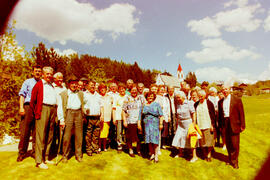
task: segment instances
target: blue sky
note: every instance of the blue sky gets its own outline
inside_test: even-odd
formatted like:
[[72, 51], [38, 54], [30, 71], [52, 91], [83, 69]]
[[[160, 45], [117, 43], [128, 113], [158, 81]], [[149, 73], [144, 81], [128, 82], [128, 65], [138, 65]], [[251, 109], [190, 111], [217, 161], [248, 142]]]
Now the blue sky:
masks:
[[199, 82], [206, 80], [212, 82], [217, 80], [247, 82], [251, 83], [256, 81], [270, 79], [270, 5], [269, 0], [173, 0], [167, 1], [161, 0], [55, 0], [21, 0], [13, 13], [13, 17], [17, 22], [15, 31], [19, 45], [24, 45], [28, 51], [42, 40], [48, 48], [53, 47], [60, 53], [68, 54], [70, 53], [87, 54], [119, 60], [131, 63], [137, 62], [143, 69], [156, 69], [176, 75], [179, 61], [185, 74], [191, 71], [196, 73]]

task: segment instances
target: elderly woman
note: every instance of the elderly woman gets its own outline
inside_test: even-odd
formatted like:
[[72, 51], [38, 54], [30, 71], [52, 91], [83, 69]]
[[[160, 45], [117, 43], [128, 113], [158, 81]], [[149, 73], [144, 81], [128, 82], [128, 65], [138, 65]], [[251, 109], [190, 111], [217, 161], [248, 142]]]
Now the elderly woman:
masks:
[[203, 89], [198, 92], [199, 97], [199, 101], [195, 103], [196, 115], [197, 120], [197, 124], [202, 133], [202, 137], [200, 140], [200, 145], [203, 149], [204, 158], [207, 162], [211, 161], [211, 151], [214, 146], [214, 126], [216, 119], [215, 113], [215, 109], [213, 104], [210, 100], [206, 99], [206, 93]]
[[[186, 96], [184, 92], [182, 91], [178, 91], [175, 93], [176, 103], [176, 116], [178, 124], [177, 126], [177, 130], [172, 143], [172, 146], [179, 148], [179, 156], [181, 157], [183, 154], [183, 149], [186, 148], [191, 149], [190, 140], [189, 142], [188, 135], [188, 129], [190, 125], [190, 124], [194, 123], [195, 125], [195, 111], [194, 107], [190, 101], [186, 100]], [[192, 158], [189, 162], [194, 162], [198, 159], [196, 153], [196, 151], [193, 147], [192, 152]]]
[[113, 97], [106, 93], [107, 89], [106, 85], [102, 83], [98, 86], [99, 93], [101, 96], [101, 102], [103, 106], [104, 116], [103, 123], [102, 121], [101, 128], [100, 136], [99, 147], [99, 151], [101, 151], [101, 146], [103, 143], [103, 147], [104, 151], [107, 151], [106, 144], [107, 146], [107, 140], [109, 132], [111, 118], [112, 114], [111, 113], [112, 111]]
[[194, 89], [192, 91], [191, 89], [190, 97], [191, 95], [190, 99], [193, 104], [195, 104], [198, 100], [199, 102], [198, 91], [199, 90]]
[[155, 101], [156, 95], [152, 92], [148, 92], [146, 95], [147, 102], [143, 107], [141, 111], [142, 116], [143, 114], [144, 119], [143, 119], [145, 126], [145, 143], [147, 143], [149, 148], [150, 156], [151, 154], [150, 160], [154, 160], [154, 162], [158, 162], [158, 148], [160, 132], [163, 126], [162, 121], [163, 123], [163, 113], [160, 105], [156, 102]]
[[119, 94], [114, 98], [113, 107], [113, 122], [116, 127], [117, 135], [117, 148], [118, 152], [121, 152], [122, 148], [123, 138], [122, 140], [123, 134], [123, 130], [122, 126], [123, 122], [122, 109], [124, 102], [127, 97], [125, 93], [126, 88], [125, 84], [119, 82], [118, 89]]
[[136, 142], [137, 152], [139, 156], [141, 155], [140, 150], [140, 142], [138, 138], [138, 132], [137, 134], [138, 128], [141, 132], [141, 124], [139, 120], [141, 106], [142, 106], [141, 102], [137, 95], [138, 95], [137, 87], [136, 84], [133, 84], [131, 88], [130, 95], [128, 95], [123, 105], [123, 121], [124, 125], [127, 129], [126, 133], [127, 145], [129, 150], [129, 154], [131, 157], [135, 157], [133, 150], [132, 144], [134, 143], [135, 144]]

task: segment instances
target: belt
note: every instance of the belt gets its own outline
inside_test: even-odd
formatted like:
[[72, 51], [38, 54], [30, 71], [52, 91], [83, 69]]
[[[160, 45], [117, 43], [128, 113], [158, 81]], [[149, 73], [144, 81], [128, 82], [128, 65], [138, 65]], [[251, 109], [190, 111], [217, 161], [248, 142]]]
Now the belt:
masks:
[[66, 110], [73, 111], [81, 111], [80, 107], [79, 109], [68, 109]]
[[43, 105], [51, 107], [57, 107], [57, 105], [45, 104], [44, 102]]
[[188, 118], [179, 118], [180, 121], [192, 119], [190, 117]]
[[30, 105], [30, 102], [25, 102], [24, 105]]

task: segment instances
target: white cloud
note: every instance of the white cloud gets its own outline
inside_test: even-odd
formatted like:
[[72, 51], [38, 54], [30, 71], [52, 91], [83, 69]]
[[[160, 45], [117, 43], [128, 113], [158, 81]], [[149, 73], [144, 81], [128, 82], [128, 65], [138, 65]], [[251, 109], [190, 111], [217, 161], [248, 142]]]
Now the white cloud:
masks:
[[135, 26], [140, 20], [133, 15], [137, 11], [134, 6], [126, 3], [124, 4], [113, 4], [109, 7], [104, 9], [96, 9], [91, 3], [80, 3], [75, 0], [21, 0], [14, 12], [13, 18], [17, 20], [16, 28], [30, 31], [43, 38], [47, 39], [51, 42], [59, 42], [64, 45], [69, 40], [81, 43], [91, 44], [92, 42], [99, 43], [103, 42], [96, 36], [96, 32], [101, 31], [105, 31], [112, 34], [117, 34], [116, 38], [121, 34], [130, 34], [136, 32]]
[[207, 39], [202, 41], [202, 43], [203, 49], [199, 51], [193, 51], [186, 53], [186, 57], [198, 63], [205, 63], [217, 61], [226, 60], [232, 60], [253, 59], [258, 59], [261, 55], [251, 51], [252, 50], [245, 49], [241, 49], [237, 47], [234, 47], [229, 44], [225, 41], [219, 38], [215, 38], [217, 39]]
[[[246, 74], [237, 73], [233, 70], [229, 68], [225, 67], [221, 68], [215, 67], [204, 67], [206, 68], [201, 68], [196, 70], [195, 72], [196, 76], [199, 81], [204, 81], [206, 80], [210, 82], [221, 81], [222, 81], [227, 84], [227, 83], [232, 84], [235, 82], [245, 83], [252, 84], [256, 82], [256, 80], [250, 74], [244, 73]], [[210, 75], [211, 73], [211, 77]]]
[[260, 74], [258, 80], [263, 80], [261, 81], [270, 80], [270, 61], [268, 64], [268, 68]]
[[232, 0], [230, 1], [225, 3], [224, 6], [225, 8], [229, 7], [233, 5], [235, 5], [239, 7], [242, 7], [247, 5], [248, 4], [248, 0]]
[[172, 55], [174, 53], [170, 52], [167, 52], [166, 56], [168, 57]]
[[264, 28], [266, 32], [269, 32], [270, 30], [270, 11], [268, 12], [268, 16], [264, 21]]
[[221, 36], [221, 32], [220, 32], [223, 28], [225, 31], [232, 32], [237, 32], [242, 31], [251, 32], [257, 29], [260, 25], [262, 21], [261, 20], [256, 18], [255, 15], [256, 13], [260, 13], [264, 11], [264, 10], [259, 3], [252, 5], [248, 5], [248, 1], [246, 0], [239, 0], [237, 1], [231, 1], [227, 3], [223, 6], [228, 7], [229, 7], [233, 5], [237, 5], [237, 7], [233, 9], [219, 12], [211, 17], [206, 17], [200, 20], [193, 20], [189, 21], [187, 25], [191, 30], [191, 32], [195, 32], [199, 35], [205, 37], [217, 37]]
[[60, 56], [64, 55], [62, 56], [67, 56], [78, 53], [74, 50], [72, 49], [66, 49], [62, 51], [60, 49], [56, 48], [55, 50], [57, 54], [62, 55]]

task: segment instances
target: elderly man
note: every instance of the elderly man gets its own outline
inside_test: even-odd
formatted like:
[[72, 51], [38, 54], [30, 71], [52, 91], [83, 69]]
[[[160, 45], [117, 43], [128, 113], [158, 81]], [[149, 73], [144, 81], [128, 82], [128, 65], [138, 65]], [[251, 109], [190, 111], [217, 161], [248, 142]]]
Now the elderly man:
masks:
[[57, 96], [53, 86], [52, 87], [53, 72], [53, 68], [49, 67], [44, 67], [42, 71], [42, 80], [37, 82], [33, 89], [30, 104], [31, 108], [34, 110], [34, 114], [36, 121], [36, 138], [35, 155], [35, 159], [37, 166], [42, 169], [48, 169], [48, 166], [44, 163], [48, 163], [52, 162], [48, 160], [49, 153], [53, 138], [53, 134], [55, 119], [57, 112], [56, 108], [57, 100]]
[[83, 119], [82, 117], [84, 104], [83, 97], [83, 92], [77, 90], [77, 83], [78, 81], [76, 77], [71, 77], [68, 82], [69, 88], [69, 89], [64, 91], [60, 94], [61, 98], [59, 99], [58, 106], [58, 117], [60, 122], [60, 126], [62, 127], [66, 127], [64, 136], [63, 141], [63, 163], [66, 163], [69, 151], [70, 142], [72, 133], [72, 128], [74, 128], [75, 136], [75, 156], [77, 161], [80, 162], [82, 161], [82, 153], [83, 131]]
[[239, 168], [238, 161], [239, 152], [240, 134], [245, 128], [245, 118], [243, 105], [241, 99], [231, 94], [230, 86], [226, 85], [225, 85], [222, 91], [224, 95], [224, 99], [220, 100], [218, 103], [218, 109], [220, 121], [222, 125], [225, 129], [225, 139], [228, 153], [229, 161], [227, 164], [232, 164], [233, 168], [237, 169]]
[[168, 86], [167, 91], [168, 93], [164, 96], [167, 98], [168, 98], [170, 112], [169, 113], [171, 121], [170, 120], [169, 127], [169, 131], [170, 139], [172, 140], [173, 137], [176, 131], [177, 124], [175, 116], [175, 102], [174, 97], [175, 99], [174, 94], [174, 87], [172, 86]]
[[128, 79], [126, 83], [127, 89], [126, 90], [126, 94], [129, 95], [130, 95], [130, 92], [132, 87], [134, 83], [135, 82], [131, 79]]
[[20, 140], [18, 148], [19, 152], [18, 153], [17, 163], [21, 161], [26, 157], [31, 133], [32, 131], [32, 154], [34, 157], [35, 147], [35, 133], [34, 129], [35, 125], [35, 122], [32, 109], [30, 107], [30, 103], [32, 90], [34, 86], [40, 79], [42, 70], [40, 66], [35, 66], [32, 73], [33, 77], [24, 81], [24, 82], [19, 93], [20, 98], [19, 102], [20, 106], [19, 112], [20, 116], [21, 114], [22, 120], [20, 124]]
[[95, 81], [90, 80], [87, 87], [87, 91], [84, 92], [84, 100], [85, 104], [84, 106], [87, 123], [87, 127], [85, 139], [86, 145], [86, 152], [88, 156], [92, 156], [92, 153], [100, 153], [99, 148], [99, 139], [101, 122], [103, 122], [104, 118], [104, 114], [102, 102], [101, 97], [95, 90], [95, 85], [96, 85]]
[[54, 79], [54, 81], [52, 85], [53, 85], [57, 94], [58, 95], [65, 90], [66, 90], [66, 87], [64, 86], [63, 79], [63, 74], [60, 72], [56, 72], [58, 73], [55, 73], [53, 77]]
[[78, 81], [78, 88], [77, 86], [78, 90], [82, 91], [86, 91], [86, 87], [88, 83], [88, 79], [84, 77], [82, 78]]

